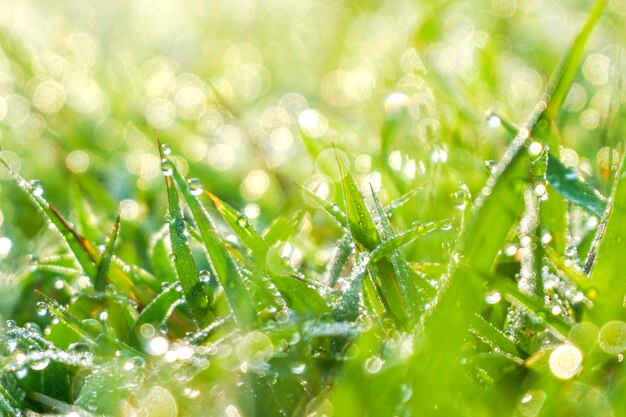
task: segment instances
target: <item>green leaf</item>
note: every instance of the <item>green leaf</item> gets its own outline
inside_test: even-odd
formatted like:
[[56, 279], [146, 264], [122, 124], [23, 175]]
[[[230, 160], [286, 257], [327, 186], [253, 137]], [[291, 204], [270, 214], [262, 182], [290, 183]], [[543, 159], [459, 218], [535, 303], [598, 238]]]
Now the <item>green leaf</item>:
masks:
[[565, 167], [556, 157], [549, 155], [547, 167], [546, 178], [552, 187], [567, 200], [582, 207], [590, 213], [598, 217], [602, 217], [607, 205], [603, 196], [580, 177], [575, 169]]
[[113, 257], [115, 246], [119, 230], [120, 216], [119, 213], [108, 236], [105, 250], [100, 260], [94, 282], [94, 289], [97, 291], [104, 291], [105, 287], [106, 287], [109, 270], [111, 265], [111, 261]]
[[360, 311], [360, 302], [362, 294], [363, 280], [367, 270], [370, 260], [369, 254], [362, 254], [358, 262], [355, 266], [351, 274], [351, 284], [349, 288], [340, 300], [332, 315], [335, 320], [340, 322], [345, 321], [353, 322], [359, 317]]

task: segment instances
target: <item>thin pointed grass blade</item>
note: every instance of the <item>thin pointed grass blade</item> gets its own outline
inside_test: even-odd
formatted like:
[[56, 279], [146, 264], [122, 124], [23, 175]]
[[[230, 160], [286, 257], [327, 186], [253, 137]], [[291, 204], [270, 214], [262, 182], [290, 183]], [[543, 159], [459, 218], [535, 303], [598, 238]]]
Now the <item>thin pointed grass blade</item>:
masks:
[[597, 0], [594, 5], [589, 14], [586, 22], [582, 29], [577, 35], [567, 52], [563, 57], [561, 62], [552, 80], [552, 86], [550, 90], [550, 99], [544, 113], [547, 117], [553, 120], [560, 109], [562, 104], [565, 99], [584, 57], [584, 52], [586, 44], [593, 30], [601, 16], [608, 0]]
[[239, 325], [247, 326], [256, 321], [256, 311], [251, 296], [246, 287], [242, 276], [224, 244], [208, 214], [179, 171], [174, 166], [171, 173], [190, 209], [195, 223], [198, 228], [201, 240], [207, 252], [210, 264], [226, 295], [230, 307]]
[[205, 192], [213, 202], [217, 210], [231, 228], [248, 248], [259, 253], [266, 253], [268, 249], [268, 246], [249, 222], [247, 218], [221, 199], [208, 191]]
[[10, 416], [17, 417], [22, 415], [21, 410], [20, 412], [21, 407], [17, 400], [15, 400], [8, 390], [0, 384], [0, 410], [6, 413]]
[[289, 307], [300, 313], [311, 313], [320, 314], [328, 311], [328, 307], [322, 297], [315, 289], [311, 288], [303, 281], [291, 275], [283, 275], [275, 273], [272, 269], [267, 267], [267, 259], [270, 248], [264, 240], [248, 222], [246, 218], [216, 196], [210, 193], [205, 192], [210, 196], [219, 212], [226, 221], [230, 227], [251, 251], [258, 264], [264, 266], [259, 269], [264, 273], [270, 276], [278, 291]]
[[349, 228], [356, 243], [362, 246], [365, 250], [372, 251], [380, 244], [381, 240], [375, 223], [366, 205], [362, 195], [353, 177], [350, 172], [344, 172], [341, 180]]
[[391, 216], [396, 210], [404, 205], [429, 183], [425, 181], [416, 187], [407, 192], [391, 202], [385, 207], [385, 211], [387, 216]]
[[99, 263], [96, 276], [94, 280], [94, 289], [99, 292], [104, 291], [107, 283], [107, 280], [114, 252], [116, 242], [119, 231], [120, 216], [118, 213], [114, 224], [107, 238], [107, 244]]
[[182, 296], [182, 292], [177, 287], [178, 283], [173, 285], [170, 285], [157, 295], [152, 302], [145, 307], [137, 318], [130, 332], [131, 337], [144, 324], [160, 324], [165, 320]]
[[607, 205], [605, 199], [598, 191], [582, 180], [582, 179], [575, 170], [569, 169], [562, 164], [556, 157], [549, 155], [547, 167], [546, 178], [553, 188], [566, 199], [571, 202], [580, 206], [590, 213], [598, 217], [602, 217]]
[[331, 316], [337, 321], [345, 321], [352, 322], [358, 319], [360, 312], [360, 303], [362, 295], [363, 285], [363, 280], [366, 273], [370, 260], [370, 256], [366, 253], [362, 253], [361, 257], [351, 274], [352, 275], [350, 287], [343, 296], [334, 310]]
[[341, 276], [341, 274], [349, 258], [354, 251], [351, 235], [347, 234], [338, 241], [338, 242], [331, 257], [330, 262], [329, 261], [324, 275], [329, 287], [334, 287]]
[[58, 302], [42, 293], [39, 293], [43, 298], [48, 310], [52, 312], [60, 321], [65, 326], [86, 342], [94, 346], [101, 346], [100, 342], [93, 338], [90, 333], [83, 328], [83, 325], [62, 306]]
[[299, 184], [294, 182], [294, 184], [302, 190], [304, 194], [317, 204], [317, 205], [323, 209], [342, 227], [348, 229], [349, 227], [349, 223], [347, 215], [340, 209], [338, 205], [330, 203], [316, 194], [309, 190], [305, 187]]
[[[429, 409], [444, 402], [451, 376], [458, 365], [458, 356], [474, 315], [485, 307], [483, 280], [459, 268], [455, 268], [447, 284], [441, 287], [439, 299], [425, 320], [421, 334], [415, 339], [420, 341], [413, 359], [413, 370], [420, 384], [416, 388], [414, 411]], [[478, 198], [471, 218], [460, 244], [463, 264], [473, 271], [489, 276], [497, 256], [522, 209], [522, 194], [529, 175], [530, 157], [523, 147], [523, 140], [518, 139], [512, 143], [491, 180], [492, 186], [487, 185]]]
[[382, 242], [372, 253], [373, 261], [377, 261], [383, 257], [389, 255], [401, 247], [417, 239], [442, 227], [450, 224], [449, 220], [442, 220], [440, 221], [434, 221], [416, 225], [408, 230]]
[[86, 245], [86, 240], [80, 236], [46, 200], [42, 196], [42, 189], [33, 186], [10, 167], [4, 160], [0, 160], [16, 181], [18, 185], [28, 196], [31, 200], [39, 209], [47, 219], [61, 235], [70, 252], [86, 275], [92, 278], [95, 276], [96, 270], [94, 259], [91, 255]]
[[289, 239], [294, 232], [298, 230], [298, 225], [302, 220], [303, 216], [301, 211], [297, 211], [290, 219], [284, 216], [279, 216], [267, 227], [262, 236], [267, 245], [271, 246], [280, 241], [285, 241]]
[[623, 158], [616, 177], [609, 207], [606, 214], [606, 226], [603, 231], [600, 227], [597, 233], [601, 234], [594, 261], [591, 269], [589, 282], [597, 291], [592, 312], [593, 316], [601, 323], [610, 320], [626, 320], [626, 309], [624, 309], [624, 298], [626, 294], [626, 280], [622, 277], [626, 267], [626, 256], [615, 256], [626, 253], [626, 241], [624, 235], [626, 228], [626, 164]]
[[209, 316], [210, 303], [213, 297], [213, 293], [208, 293], [207, 290], [200, 280], [198, 271], [185, 235], [185, 224], [178, 196], [176, 189], [172, 183], [169, 176], [165, 176], [168, 196], [169, 216], [170, 240], [175, 269], [178, 281], [181, 285], [183, 290], [183, 294], [195, 321], [199, 327], [203, 327], [208, 324]]
[[472, 321], [471, 331], [481, 339], [486, 341], [492, 346], [496, 347], [503, 352], [505, 352], [517, 358], [522, 359], [516, 344], [501, 331], [486, 320], [479, 314], [475, 314], [473, 322]]
[[[409, 312], [413, 319], [417, 319], [420, 313], [420, 305], [423, 298], [420, 293], [415, 278], [417, 274], [413, 274], [408, 264], [402, 257], [397, 248], [390, 248], [387, 253], [397, 282], [400, 288], [405, 305], [409, 307]], [[396, 237], [389, 220], [372, 186], [370, 185], [371, 190], [380, 223], [382, 227], [384, 240], [372, 253], [373, 255], [386, 243], [392, 240]], [[383, 258], [378, 255], [378, 259]]]

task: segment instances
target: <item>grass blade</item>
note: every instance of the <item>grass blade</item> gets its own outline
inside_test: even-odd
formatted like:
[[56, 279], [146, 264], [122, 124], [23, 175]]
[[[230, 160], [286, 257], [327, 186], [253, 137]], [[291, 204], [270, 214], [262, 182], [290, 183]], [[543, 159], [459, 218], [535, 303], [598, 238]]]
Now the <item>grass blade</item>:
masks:
[[323, 199], [300, 184], [293, 183], [302, 190], [304, 194], [317, 204], [323, 209], [343, 228], [348, 229], [349, 227], [349, 223], [347, 215], [340, 209], [338, 205], [330, 203]]
[[99, 264], [94, 282], [94, 289], [99, 292], [104, 291], [107, 281], [109, 271], [119, 230], [120, 215], [118, 214], [114, 224], [107, 238], [107, 244]]
[[243, 279], [234, 261], [230, 255], [210, 218], [198, 199], [178, 170], [173, 166], [172, 175], [191, 211], [195, 223], [200, 233], [201, 240], [208, 255], [210, 266], [224, 290], [230, 307], [238, 323], [245, 327], [256, 321], [256, 312], [250, 295], [246, 287]]
[[165, 176], [168, 197], [170, 238], [172, 255], [174, 260], [174, 265], [178, 281], [181, 285], [183, 290], [183, 294], [193, 316], [198, 326], [203, 327], [209, 324], [209, 313], [210, 303], [213, 297], [213, 293], [208, 293], [206, 288], [199, 279], [199, 273], [197, 269], [189, 246], [185, 234], [185, 224], [180, 206], [177, 190], [172, 183], [170, 176]]
[[567, 168], [555, 157], [549, 154], [547, 167], [546, 178], [552, 187], [567, 200], [582, 207], [590, 213], [598, 217], [602, 217], [607, 205], [603, 196], [596, 190], [588, 184], [583, 181], [576, 171]]

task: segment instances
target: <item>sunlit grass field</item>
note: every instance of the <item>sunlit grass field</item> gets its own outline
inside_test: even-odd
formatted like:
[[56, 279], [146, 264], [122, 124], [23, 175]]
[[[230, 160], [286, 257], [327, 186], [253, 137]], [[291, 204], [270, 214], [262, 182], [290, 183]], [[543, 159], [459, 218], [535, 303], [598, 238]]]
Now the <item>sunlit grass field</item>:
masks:
[[626, 416], [626, 172], [624, 168], [626, 0], [491, 0], [427, 1], [233, 0], [229, 2], [191, 0], [71, 1], [6, 0], [0, 3], [0, 416], [248, 417], [449, 416]]

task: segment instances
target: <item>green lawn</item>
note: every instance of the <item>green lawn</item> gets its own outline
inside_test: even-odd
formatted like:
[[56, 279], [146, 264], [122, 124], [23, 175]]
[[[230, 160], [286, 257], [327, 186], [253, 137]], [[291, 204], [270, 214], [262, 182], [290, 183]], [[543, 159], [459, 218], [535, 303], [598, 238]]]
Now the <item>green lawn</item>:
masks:
[[626, 416], [626, 278], [626, 168], [623, 164], [626, 90], [624, 77], [626, 5], [624, 0], [567, 1], [545, 0], [374, 1], [286, 0], [183, 1], [163, 0], [60, 1], [6, 0], [0, 4], [0, 416], [248, 417], [449, 416]]

